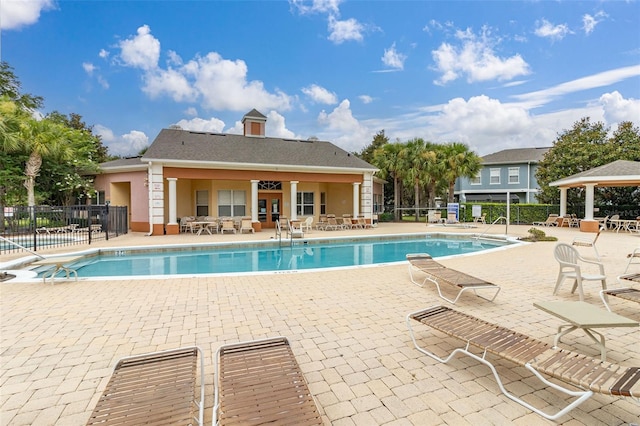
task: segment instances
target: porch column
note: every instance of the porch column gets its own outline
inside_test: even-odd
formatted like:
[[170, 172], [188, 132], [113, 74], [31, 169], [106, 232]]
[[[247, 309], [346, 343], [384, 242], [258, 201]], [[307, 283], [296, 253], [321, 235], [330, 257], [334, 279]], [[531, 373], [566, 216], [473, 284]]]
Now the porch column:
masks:
[[291, 181], [290, 184], [290, 192], [291, 190], [290, 199], [290, 220], [297, 220], [297, 185], [300, 181]]
[[258, 222], [258, 186], [259, 180], [251, 180], [251, 218], [252, 222]]
[[567, 193], [567, 188], [565, 187], [561, 187], [560, 190], [560, 216], [562, 216], [566, 215]]
[[584, 220], [593, 220], [594, 200], [594, 190], [595, 184], [585, 184], [585, 213]]
[[353, 185], [353, 217], [356, 218], [359, 216], [359, 212], [360, 192], [360, 182], [354, 182]]
[[169, 220], [168, 224], [177, 224], [177, 207], [176, 188], [176, 184], [177, 178], [167, 178], [168, 183], [168, 187], [169, 195], [168, 193], [169, 213]]

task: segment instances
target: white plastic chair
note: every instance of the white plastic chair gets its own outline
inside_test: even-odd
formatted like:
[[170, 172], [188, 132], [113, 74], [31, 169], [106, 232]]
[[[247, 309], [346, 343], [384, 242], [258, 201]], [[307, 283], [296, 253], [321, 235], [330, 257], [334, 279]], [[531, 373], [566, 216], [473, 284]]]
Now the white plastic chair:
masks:
[[[554, 255], [559, 264], [559, 273], [553, 294], [556, 295], [561, 284], [567, 279], [573, 279], [574, 283], [571, 292], [573, 294], [577, 287], [580, 301], [584, 301], [584, 293], [582, 283], [584, 281], [601, 281], [603, 290], [606, 290], [606, 277], [603, 264], [597, 261], [588, 259], [582, 257], [575, 248], [568, 244], [563, 243], [559, 243], [555, 246]], [[588, 273], [584, 273], [582, 269], [585, 264], [597, 265], [599, 270], [599, 274]]]
[[301, 228], [303, 231], [304, 232], [311, 232], [313, 226], [312, 226], [314, 218], [312, 216], [308, 216], [305, 221], [301, 223]]

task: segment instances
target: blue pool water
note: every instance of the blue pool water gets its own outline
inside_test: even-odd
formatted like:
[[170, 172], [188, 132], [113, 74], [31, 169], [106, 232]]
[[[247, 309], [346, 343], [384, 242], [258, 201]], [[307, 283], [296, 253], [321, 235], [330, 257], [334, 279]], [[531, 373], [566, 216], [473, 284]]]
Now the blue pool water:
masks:
[[404, 261], [407, 253], [428, 253], [434, 257], [450, 256], [499, 248], [509, 244], [504, 241], [479, 240], [467, 237], [447, 238], [441, 235], [435, 237], [428, 235], [407, 236], [383, 239], [364, 238], [325, 242], [321, 240], [297, 241], [291, 247], [288, 242], [264, 244], [251, 244], [217, 247], [189, 247], [157, 249], [100, 251], [100, 254], [83, 258], [71, 267], [76, 269], [79, 277], [150, 276], [285, 271], [380, 264]]

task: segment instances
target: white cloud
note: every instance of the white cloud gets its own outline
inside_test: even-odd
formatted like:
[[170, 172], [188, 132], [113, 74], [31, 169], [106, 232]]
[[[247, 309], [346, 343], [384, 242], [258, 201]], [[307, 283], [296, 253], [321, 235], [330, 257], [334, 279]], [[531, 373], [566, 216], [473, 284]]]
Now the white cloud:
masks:
[[337, 103], [338, 99], [336, 93], [330, 92], [326, 89], [316, 84], [313, 84], [309, 86], [302, 89], [301, 90], [304, 94], [311, 98], [314, 102], [319, 103], [332, 105]]
[[187, 115], [192, 116], [194, 117], [198, 115], [197, 109], [193, 107], [189, 107], [183, 112]]
[[85, 62], [81, 64], [83, 68], [86, 73], [91, 76], [96, 69], [98, 69], [91, 63]]
[[345, 20], [338, 20], [333, 16], [329, 16], [328, 28], [330, 33], [328, 39], [336, 44], [340, 44], [346, 41], [352, 41], [350, 40], [361, 41], [363, 38], [364, 27], [356, 20], [352, 18]]
[[526, 103], [529, 108], [540, 106], [560, 96], [570, 93], [611, 85], [626, 79], [640, 76], [640, 65], [634, 65], [632, 66], [615, 69], [580, 78], [567, 82], [542, 90], [515, 96], [513, 97], [522, 102]]
[[617, 91], [610, 93], [605, 93], [599, 98], [599, 102], [602, 106], [604, 116], [608, 124], [619, 123], [623, 121], [630, 121], [637, 125], [639, 124], [640, 116], [640, 100], [636, 99], [624, 99], [622, 95]]
[[122, 41], [118, 44], [121, 50], [120, 57], [124, 64], [128, 66], [145, 70], [155, 69], [157, 67], [160, 53], [160, 42], [151, 33], [149, 25], [143, 25], [137, 29], [137, 35]]
[[36, 23], [40, 16], [41, 12], [55, 8], [53, 0], [2, 0], [0, 3], [0, 30], [9, 30], [16, 29]]
[[133, 130], [126, 134], [119, 136], [115, 135], [112, 130], [97, 123], [93, 128], [96, 134], [100, 136], [104, 144], [108, 149], [109, 154], [114, 155], [122, 156], [124, 157], [137, 155], [141, 150], [149, 146], [149, 139], [144, 132]]
[[205, 56], [191, 61], [185, 65], [184, 72], [195, 78], [194, 87], [202, 97], [204, 106], [211, 109], [241, 111], [253, 108], [264, 109], [276, 108], [287, 111], [291, 106], [291, 98], [283, 92], [278, 90], [274, 93], [268, 92], [261, 81], [257, 80], [250, 81], [246, 79], [248, 69], [246, 63], [241, 60], [232, 61], [222, 58], [218, 53], [212, 52]]
[[540, 37], [547, 38], [554, 40], [560, 40], [564, 38], [567, 34], [571, 34], [569, 27], [565, 24], [554, 25], [545, 19], [540, 20], [542, 21], [537, 21], [536, 24], [537, 26], [534, 32], [534, 34]]
[[175, 102], [193, 102], [197, 100], [198, 93], [191, 85], [184, 74], [179, 71], [172, 69], [163, 70], [161, 69], [156, 69], [146, 72], [143, 78], [145, 85], [141, 89], [153, 99], [163, 94], [168, 94]]
[[320, 139], [333, 141], [337, 145], [348, 151], [358, 151], [371, 142], [374, 132], [363, 125], [354, 117], [350, 108], [350, 100], [344, 99], [330, 114], [323, 111], [318, 114], [318, 123], [322, 125], [326, 126], [326, 131], [319, 135]]
[[339, 5], [343, 0], [313, 0], [310, 2], [303, 0], [290, 0], [289, 2], [300, 14], [323, 13], [328, 13], [339, 14]]
[[143, 25], [137, 29], [137, 35], [120, 42], [120, 64], [143, 70], [143, 82], [142, 91], [152, 98], [167, 95], [177, 102], [201, 102], [204, 107], [209, 109], [242, 111], [253, 108], [264, 109], [275, 108], [286, 110], [291, 109], [291, 98], [284, 92], [277, 90], [273, 93], [266, 90], [262, 81], [257, 80], [247, 81], [248, 67], [244, 61], [223, 59], [217, 52], [211, 52], [204, 57], [198, 56], [185, 64], [176, 52], [169, 50], [167, 54], [169, 66], [165, 69], [158, 66], [160, 55], [160, 41], [153, 36], [148, 25]]
[[490, 31], [484, 27], [479, 37], [469, 30], [456, 32], [456, 36], [462, 44], [456, 47], [448, 43], [442, 43], [437, 50], [432, 51], [432, 55], [436, 64], [436, 70], [441, 73], [441, 77], [433, 82], [438, 85], [443, 85], [460, 77], [466, 75], [468, 83], [498, 79], [500, 81], [509, 80], [515, 77], [530, 74], [529, 66], [519, 54], [506, 58], [498, 57], [494, 50], [494, 45], [500, 41], [491, 37]]
[[213, 117], [207, 120], [200, 118], [196, 117], [189, 120], [183, 119], [175, 123], [185, 130], [197, 131], [202, 132], [219, 133], [223, 132], [224, 127], [225, 123], [221, 120], [217, 118]]
[[267, 115], [266, 129], [265, 130], [266, 136], [272, 137], [292, 139], [299, 139], [295, 133], [286, 128], [285, 118], [277, 112], [272, 110]]
[[373, 102], [374, 101], [373, 97], [372, 97], [368, 95], [361, 95], [357, 97], [365, 104], [369, 104]]
[[608, 15], [604, 12], [600, 11], [594, 16], [587, 14], [583, 15], [582, 21], [583, 23], [583, 30], [587, 35], [594, 31], [596, 25], [600, 23], [603, 19], [598, 18], [604, 18]]
[[106, 59], [108, 58], [110, 54], [111, 53], [104, 49], [101, 49], [99, 52], [98, 56], [101, 58]]
[[407, 56], [396, 51], [395, 42], [389, 49], [385, 49], [383, 57], [381, 58], [384, 64], [389, 67], [398, 70], [402, 70], [404, 67], [404, 63], [407, 57]]

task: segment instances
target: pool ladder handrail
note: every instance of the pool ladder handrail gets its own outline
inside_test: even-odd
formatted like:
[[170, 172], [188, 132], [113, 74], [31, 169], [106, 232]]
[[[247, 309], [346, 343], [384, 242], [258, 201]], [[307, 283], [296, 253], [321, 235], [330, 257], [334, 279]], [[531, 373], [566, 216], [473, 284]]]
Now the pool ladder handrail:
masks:
[[15, 242], [4, 237], [0, 236], [0, 239], [9, 243], [17, 247], [42, 259], [45, 259], [45, 257]]
[[505, 235], [507, 234], [508, 226], [507, 218], [503, 216], [500, 216], [487, 226], [483, 232], [476, 236], [475, 237], [476, 240], [481, 238], [482, 237], [487, 234], [488, 230], [495, 224], [499, 221], [504, 220], [505, 220]]

